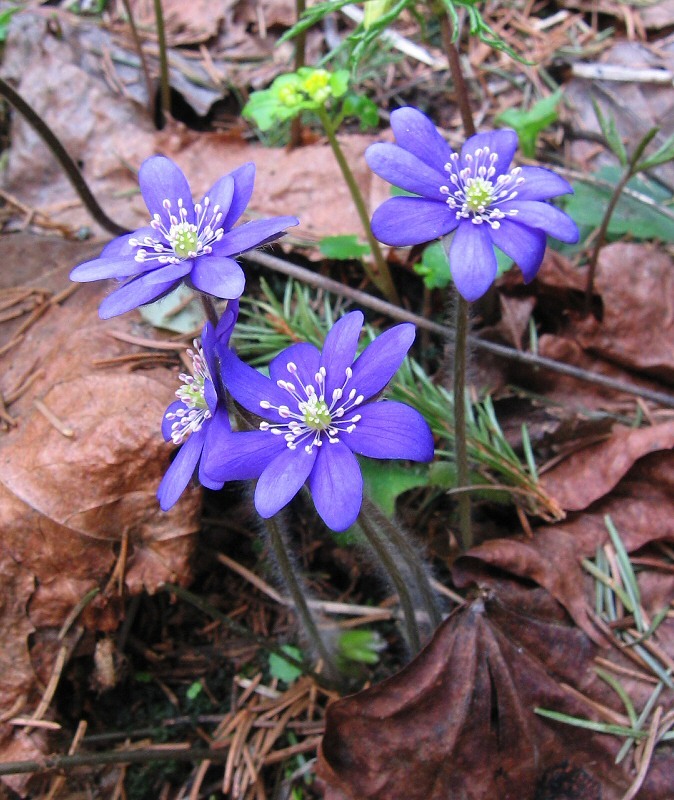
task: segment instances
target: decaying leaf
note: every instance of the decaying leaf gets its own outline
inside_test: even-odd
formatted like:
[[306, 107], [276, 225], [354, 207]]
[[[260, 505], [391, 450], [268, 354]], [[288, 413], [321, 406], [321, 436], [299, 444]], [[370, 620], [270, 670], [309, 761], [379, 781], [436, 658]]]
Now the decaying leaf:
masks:
[[[42, 315], [19, 336], [16, 325], [28, 316], [11, 321], [0, 330], [9, 346], [0, 358], [0, 389], [13, 425], [0, 432], [0, 573], [4, 589], [0, 601], [0, 717], [32, 714], [41, 695], [27, 638], [33, 633], [40, 648], [40, 663], [47, 665], [47, 678], [61, 644], [52, 635], [93, 587], [101, 592], [75, 623], [97, 631], [115, 630], [120, 621], [121, 604], [114, 601], [121, 584], [127, 592], [153, 591], [165, 580], [189, 580], [189, 562], [199, 506], [199, 492], [189, 492], [168, 515], [159, 510], [155, 492], [173, 450], [163, 442], [159, 422], [176, 386], [176, 376], [162, 365], [135, 372], [113, 359], [139, 350], [110, 336], [113, 329], [132, 331], [138, 324], [133, 314], [113, 323], [100, 321], [97, 311], [103, 288], [95, 285], [80, 286], [64, 303], [49, 303], [50, 292], [66, 288], [68, 267], [50, 271], [49, 240], [33, 239], [14, 278], [29, 275], [27, 284], [40, 286], [43, 299]], [[0, 759], [6, 759], [16, 746], [13, 728], [3, 723], [0, 727]], [[39, 753], [39, 735], [24, 737], [23, 748], [33, 743], [32, 756]], [[43, 263], [43, 275], [36, 275], [35, 264]], [[61, 242], [55, 260], [63, 261]]]
[[629, 780], [612, 765], [611, 753], [616, 746], [614, 741], [542, 719], [533, 713], [534, 707], [551, 708], [586, 717], [592, 713], [587, 706], [560, 686], [560, 681], [577, 685], [586, 683], [587, 668], [595, 651], [587, 636], [542, 610], [549, 606], [539, 592], [536, 597], [537, 612], [516, 610], [489, 592], [451, 615], [421, 654], [400, 673], [372, 688], [336, 702], [328, 708], [326, 731], [320, 754], [319, 773], [328, 785], [326, 800], [468, 800], [563, 797], [551, 791], [557, 775], [576, 788], [575, 800], [618, 800]]

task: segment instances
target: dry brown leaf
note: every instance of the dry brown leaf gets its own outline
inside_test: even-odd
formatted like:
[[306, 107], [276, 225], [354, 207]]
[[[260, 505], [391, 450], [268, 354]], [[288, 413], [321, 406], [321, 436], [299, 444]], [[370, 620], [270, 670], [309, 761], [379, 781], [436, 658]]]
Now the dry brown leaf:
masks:
[[[6, 397], [32, 375], [38, 378], [7, 408], [18, 424], [0, 434], [0, 572], [6, 592], [0, 599], [0, 719], [20, 705], [24, 716], [31, 714], [41, 694], [28, 642], [32, 633], [48, 672], [60, 645], [48, 632], [56, 631], [93, 586], [103, 591], [77, 622], [97, 631], [115, 630], [121, 618], [121, 606], [115, 601], [117, 581], [111, 582], [111, 594], [104, 594], [124, 540], [128, 545], [127, 559], [120, 573], [128, 592], [153, 591], [165, 580], [187, 581], [199, 506], [199, 493], [189, 491], [168, 515], [160, 511], [155, 491], [173, 450], [163, 442], [160, 431], [161, 417], [175, 390], [176, 375], [161, 366], [135, 373], [123, 366], [100, 370], [93, 362], [133, 351], [133, 347], [110, 337], [111, 322], [99, 320], [97, 310], [103, 287], [89, 284], [78, 288], [62, 305], [46, 303], [44, 313], [0, 359], [0, 390]], [[22, 235], [14, 260], [3, 259], [8, 274], [31, 285], [37, 284], [48, 293], [68, 287], [68, 269], [91, 252], [91, 245], [82, 246], [80, 259], [60, 242], [52, 250], [50, 241]], [[6, 760], [16, 743], [10, 729], [1, 730], [0, 759]], [[113, 324], [131, 333], [138, 324], [136, 315], [127, 315]], [[6, 339], [15, 331], [15, 319], [0, 329]], [[44, 267], [71, 258], [69, 265], [44, 272]], [[35, 744], [31, 755], [39, 755], [39, 735], [24, 741]]]
[[587, 706], [566, 692], [558, 681], [585, 686], [594, 649], [584, 634], [561, 623], [537, 594], [535, 612], [516, 610], [489, 593], [451, 615], [421, 654], [400, 673], [372, 688], [333, 703], [328, 707], [326, 731], [320, 752], [319, 773], [328, 785], [326, 800], [443, 800], [450, 797], [468, 800], [562, 797], [551, 790], [563, 775], [575, 789], [574, 800], [617, 800], [627, 783], [626, 777], [612, 765], [611, 751], [618, 748], [617, 742], [537, 717], [532, 709], [539, 706], [585, 717], [593, 715]]
[[602, 249], [597, 266], [595, 291], [601, 295], [603, 306], [603, 317], [600, 323], [592, 315], [575, 325], [579, 341], [585, 349], [610, 361], [633, 370], [639, 370], [674, 383], [674, 260], [656, 245], [617, 242]]
[[541, 477], [541, 483], [545, 491], [557, 500], [561, 507], [568, 511], [582, 510], [611, 491], [637, 460], [649, 453], [674, 448], [674, 421], [645, 428], [635, 429], [616, 426], [609, 439], [587, 447], [571, 455]]

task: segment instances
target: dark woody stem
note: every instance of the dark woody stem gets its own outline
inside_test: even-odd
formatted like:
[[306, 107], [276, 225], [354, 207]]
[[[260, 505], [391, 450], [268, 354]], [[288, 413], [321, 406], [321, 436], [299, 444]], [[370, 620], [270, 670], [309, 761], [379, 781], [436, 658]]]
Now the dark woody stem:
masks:
[[[460, 489], [469, 486], [469, 474], [467, 450], [466, 416], [465, 399], [467, 348], [467, 336], [469, 312], [469, 304], [458, 292], [455, 319], [454, 390], [455, 457], [457, 472], [456, 488]], [[460, 61], [459, 52], [452, 40], [452, 23], [446, 12], [442, 11], [439, 14], [443, 44], [448, 58], [453, 83], [466, 137], [473, 136], [476, 132], [467, 88]], [[469, 549], [473, 542], [471, 519], [470, 494], [466, 492], [458, 492], [460, 541], [464, 550]]]
[[[295, 38], [294, 71], [296, 72], [305, 65], [306, 35], [306, 31], [302, 30]], [[298, 114], [292, 121], [291, 126], [289, 147], [294, 148], [300, 146], [302, 129], [301, 114]], [[295, 0], [296, 17], [296, 21], [300, 20], [306, 8], [306, 4], [305, 0]]]
[[129, 232], [127, 228], [120, 226], [107, 216], [94, 197], [75, 163], [57, 137], [45, 122], [21, 96], [4, 79], [0, 78], [0, 95], [6, 99], [26, 120], [41, 138], [62, 167], [80, 198], [91, 215], [104, 229], [117, 236], [123, 235]]
[[138, 53], [145, 82], [148, 102], [148, 108], [152, 118], [154, 115], [154, 95], [147, 60], [143, 48], [130, 4], [130, 0], [122, 0], [126, 14], [128, 18], [134, 44]]
[[329, 679], [335, 681], [339, 679], [339, 671], [334, 661], [332, 654], [323, 639], [309, 607], [287, 551], [281, 528], [276, 518], [272, 517], [265, 520], [272, 549], [286, 587], [289, 592], [300, 621], [311, 644], [324, 663], [326, 674]]
[[199, 294], [207, 319], [215, 329], [219, 321], [220, 317], [216, 309], [214, 300], [212, 296], [202, 292], [199, 293]]
[[432, 589], [423, 563], [417, 552], [397, 525], [388, 518], [370, 498], [364, 495], [362, 504], [361, 517], [366, 517], [383, 531], [392, 546], [397, 549], [405, 563], [411, 570], [432, 629], [437, 628], [441, 621], [441, 616], [435, 594]]
[[420, 650], [420, 637], [412, 600], [411, 596], [404, 578], [390, 552], [388, 544], [368, 518], [367, 514], [361, 513], [358, 519], [358, 523], [372, 549], [391, 579], [397, 591], [403, 615], [408, 644], [414, 655]]
[[154, 0], [154, 6], [160, 61], [160, 117], [163, 125], [166, 121], [166, 114], [171, 115], [171, 100], [167, 45], [163, 13], [161, 0]]
[[378, 242], [372, 233], [367, 207], [359, 187], [338, 141], [335, 128], [327, 113], [323, 108], [317, 111], [329, 142], [348, 188], [365, 233], [374, 261], [374, 268], [363, 261], [364, 267], [370, 279], [391, 303], [400, 305], [399, 297], [393, 282], [391, 274]]

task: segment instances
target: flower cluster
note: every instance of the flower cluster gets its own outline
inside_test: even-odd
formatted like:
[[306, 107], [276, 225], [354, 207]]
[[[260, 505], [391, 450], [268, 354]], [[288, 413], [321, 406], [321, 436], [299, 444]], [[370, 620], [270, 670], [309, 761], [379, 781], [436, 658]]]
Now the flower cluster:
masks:
[[297, 72], [281, 75], [275, 79], [269, 89], [254, 92], [242, 112], [244, 118], [251, 119], [263, 131], [269, 130], [279, 123], [293, 118], [304, 110], [316, 110], [325, 106], [329, 100], [343, 97], [347, 92], [349, 81], [349, 70], [338, 70], [333, 73], [321, 68], [300, 67]]
[[256, 169], [253, 163], [246, 164], [218, 180], [200, 202], [195, 204], [186, 178], [176, 164], [164, 156], [152, 156], [143, 163], [139, 172], [140, 189], [151, 218], [148, 226], [114, 240], [106, 246], [98, 258], [75, 267], [70, 276], [72, 280], [81, 282], [112, 278], [125, 282], [103, 300], [98, 311], [102, 318], [110, 318], [157, 299], [170, 291], [182, 280], [206, 294], [225, 299], [236, 299], [242, 294], [245, 284], [244, 274], [235, 257], [249, 250], [272, 241], [283, 235], [285, 229], [298, 224], [298, 219], [288, 216], [255, 221], [233, 228], [250, 201]]
[[370, 146], [366, 152], [367, 163], [374, 172], [392, 184], [416, 196], [394, 197], [384, 202], [375, 212], [372, 219], [372, 232], [383, 243], [395, 246], [416, 245], [453, 234], [450, 242], [446, 239], [452, 276], [459, 292], [468, 301], [475, 301], [489, 289], [497, 274], [496, 246], [519, 265], [526, 281], [534, 279], [542, 261], [548, 235], [568, 243], [578, 242], [578, 229], [570, 217], [546, 201], [556, 196], [572, 192], [571, 185], [552, 171], [537, 167], [510, 167], [517, 145], [517, 134], [511, 130], [501, 130], [470, 136], [459, 153], [454, 152], [425, 115], [415, 108], [405, 107], [392, 112], [391, 124], [397, 143], [380, 143]]
[[341, 318], [328, 333], [322, 351], [307, 343], [294, 344], [277, 356], [269, 365], [269, 379], [244, 363], [229, 349], [220, 353], [227, 389], [239, 404], [262, 419], [257, 430], [217, 436], [219, 443], [208, 449], [203, 467], [208, 478], [216, 482], [256, 478], [255, 507], [263, 518], [271, 517], [289, 502], [304, 484], [308, 485], [318, 512], [328, 527], [339, 532], [354, 523], [361, 507], [363, 486], [356, 454], [379, 459], [406, 459], [429, 462], [433, 456], [433, 439], [427, 423], [417, 411], [401, 403], [376, 399], [399, 367], [416, 335], [412, 324], [400, 324], [380, 335], [356, 358], [357, 346], [363, 322], [362, 312], [354, 311]]

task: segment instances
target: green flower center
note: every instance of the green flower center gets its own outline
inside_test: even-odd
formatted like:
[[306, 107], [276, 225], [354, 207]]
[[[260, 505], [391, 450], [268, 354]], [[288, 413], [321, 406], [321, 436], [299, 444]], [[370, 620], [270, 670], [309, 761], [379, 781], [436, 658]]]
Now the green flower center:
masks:
[[327, 403], [314, 395], [312, 395], [307, 402], [303, 411], [304, 422], [308, 428], [317, 431], [323, 431], [328, 429], [332, 422], [332, 418]]
[[196, 256], [199, 242], [197, 226], [184, 221], [172, 225], [169, 234], [169, 241], [177, 258], [184, 259], [192, 255]]
[[491, 204], [493, 197], [493, 183], [480, 177], [476, 177], [471, 181], [469, 186], [467, 186], [465, 191], [466, 203], [469, 209], [475, 212], [480, 212], [485, 210]]

